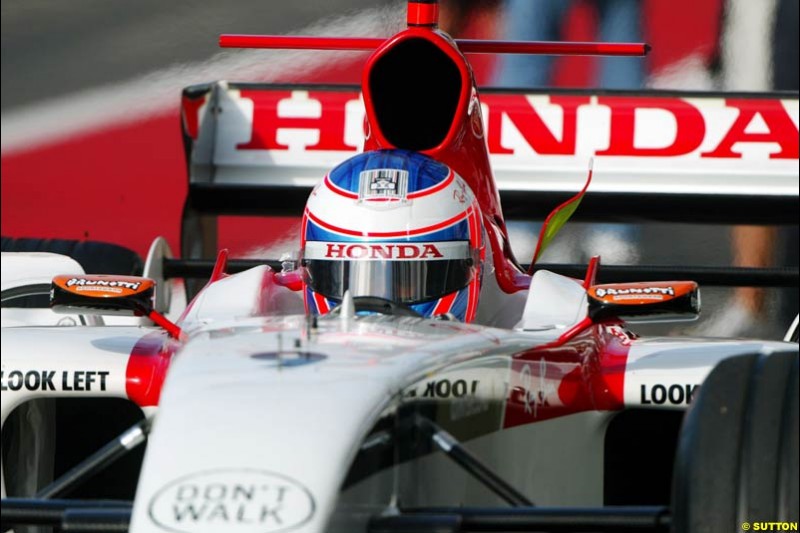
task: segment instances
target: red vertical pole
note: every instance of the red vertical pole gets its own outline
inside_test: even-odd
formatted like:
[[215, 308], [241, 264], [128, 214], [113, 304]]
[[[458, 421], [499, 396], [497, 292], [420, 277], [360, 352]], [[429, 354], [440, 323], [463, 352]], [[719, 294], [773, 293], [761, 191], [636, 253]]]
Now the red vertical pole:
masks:
[[439, 11], [438, 0], [409, 0], [408, 4], [407, 23], [408, 27], [425, 27], [436, 28], [438, 24], [438, 17]]

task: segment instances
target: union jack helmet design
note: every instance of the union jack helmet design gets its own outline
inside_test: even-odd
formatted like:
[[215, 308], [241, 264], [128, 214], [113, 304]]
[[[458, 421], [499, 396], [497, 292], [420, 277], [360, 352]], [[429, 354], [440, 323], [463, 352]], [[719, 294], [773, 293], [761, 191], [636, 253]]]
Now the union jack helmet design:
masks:
[[425, 317], [450, 314], [465, 322], [471, 321], [476, 314], [485, 249], [481, 213], [473, 193], [464, 181], [447, 166], [419, 153], [401, 150], [381, 150], [360, 154], [335, 167], [312, 192], [305, 209], [302, 226], [302, 263], [304, 267], [304, 296], [307, 312], [325, 314], [338, 305], [347, 289], [353, 297], [377, 297], [405, 305]]

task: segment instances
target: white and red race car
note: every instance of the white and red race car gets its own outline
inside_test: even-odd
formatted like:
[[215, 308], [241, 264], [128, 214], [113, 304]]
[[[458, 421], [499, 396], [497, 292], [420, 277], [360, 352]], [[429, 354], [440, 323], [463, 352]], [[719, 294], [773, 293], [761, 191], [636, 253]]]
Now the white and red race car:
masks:
[[[182, 220], [183, 260], [174, 260], [163, 239], [154, 241], [141, 277], [88, 275], [76, 261], [54, 254], [3, 254], [2, 294], [3, 530], [44, 526], [66, 531], [194, 532], [591, 531], [728, 531], [763, 523], [798, 524], [798, 351], [796, 330], [784, 341], [637, 336], [635, 323], [692, 318], [700, 312], [697, 284], [670, 278], [680, 269], [613, 269], [592, 260], [582, 273], [550, 271], [535, 263], [540, 252], [583, 199], [587, 187], [548, 216], [531, 268], [522, 269], [510, 251], [504, 215], [527, 215], [577, 189], [589, 156], [597, 157], [582, 210], [597, 218], [615, 212], [648, 219], [732, 222], [797, 222], [798, 170], [798, 98], [763, 95], [720, 97], [695, 94], [477, 93], [464, 52], [644, 53], [644, 46], [454, 41], [436, 29], [436, 2], [411, 1], [408, 28], [387, 40], [228, 36], [225, 45], [373, 50], [360, 88], [215, 84], [186, 89], [182, 109], [190, 188]], [[215, 252], [215, 215], [300, 211], [310, 193], [299, 256], [268, 264], [229, 263], [225, 250], [211, 266], [202, 260]], [[456, 289], [477, 288], [464, 299], [465, 322], [455, 318], [457, 297], [423, 290], [427, 311], [400, 295], [419, 281], [414, 275], [378, 294], [374, 264], [406, 260], [402, 271], [426, 276], [440, 260], [470, 273]], [[371, 155], [388, 153], [444, 171], [425, 188], [418, 167], [356, 167]], [[210, 277], [186, 307], [175, 303], [168, 279], [197, 276], [202, 270]], [[714, 283], [760, 280], [771, 273], [686, 269]], [[368, 209], [387, 227], [386, 234], [333, 225], [324, 217], [346, 214], [357, 227]], [[80, 460], [75, 450], [122, 425], [130, 427]], [[19, 309], [18, 302], [48, 293], [51, 309]], [[469, 231], [467, 242], [440, 236], [462, 221]], [[417, 219], [456, 210], [445, 227]], [[346, 258], [352, 275], [335, 277]], [[424, 202], [436, 192], [435, 210]]]

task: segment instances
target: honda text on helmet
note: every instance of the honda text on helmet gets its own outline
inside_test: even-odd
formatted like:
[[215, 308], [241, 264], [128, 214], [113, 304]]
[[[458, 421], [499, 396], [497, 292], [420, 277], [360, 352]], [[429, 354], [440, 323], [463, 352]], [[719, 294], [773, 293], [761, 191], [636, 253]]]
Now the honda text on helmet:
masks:
[[304, 295], [307, 311], [323, 315], [339, 304], [347, 290], [357, 303], [361, 297], [381, 298], [408, 307], [423, 316], [451, 315], [468, 322], [475, 317], [480, 289], [482, 265], [485, 253], [481, 215], [478, 204], [466, 183], [447, 166], [421, 154], [400, 150], [384, 150], [360, 154], [335, 167], [311, 193], [303, 218], [302, 241], [305, 278]]

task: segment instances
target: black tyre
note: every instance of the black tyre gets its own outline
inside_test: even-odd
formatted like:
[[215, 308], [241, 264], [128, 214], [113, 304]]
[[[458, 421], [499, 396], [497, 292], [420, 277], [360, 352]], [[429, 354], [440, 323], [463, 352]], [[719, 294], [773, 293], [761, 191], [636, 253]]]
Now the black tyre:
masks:
[[684, 421], [679, 440], [673, 486], [673, 530], [682, 533], [707, 533], [741, 531], [757, 522], [797, 522], [800, 503], [798, 480], [800, 473], [798, 438], [798, 384], [800, 380], [797, 352], [747, 355], [724, 360], [708, 376]]
[[43, 239], [2, 237], [2, 243], [1, 247], [3, 252], [50, 252], [66, 255], [77, 261], [87, 274], [141, 275], [143, 268], [143, 261], [137, 253], [125, 247], [109, 243], [93, 241], [83, 241], [60, 239]]
[[[56, 253], [68, 256], [78, 262], [87, 274], [141, 275], [143, 268], [143, 261], [137, 253], [120, 245], [94, 241], [81, 241], [61, 239], [46, 239], [2, 237], [1, 248], [3, 252], [47, 252]], [[21, 298], [15, 298], [10, 306], [21, 308], [44, 308], [49, 306], [49, 299], [47, 295], [41, 295]]]

